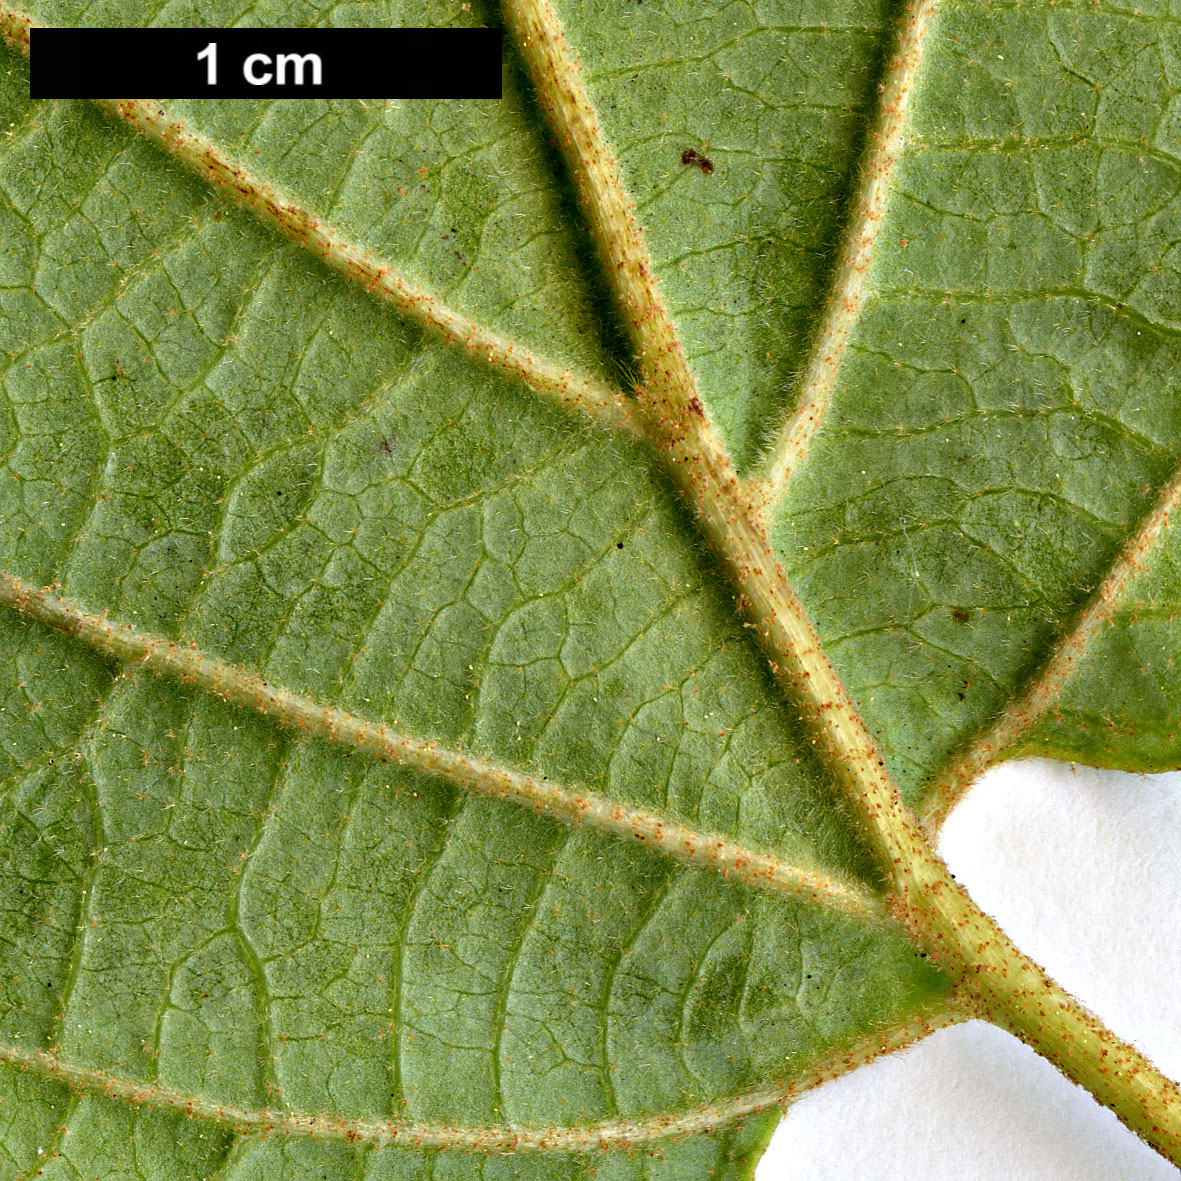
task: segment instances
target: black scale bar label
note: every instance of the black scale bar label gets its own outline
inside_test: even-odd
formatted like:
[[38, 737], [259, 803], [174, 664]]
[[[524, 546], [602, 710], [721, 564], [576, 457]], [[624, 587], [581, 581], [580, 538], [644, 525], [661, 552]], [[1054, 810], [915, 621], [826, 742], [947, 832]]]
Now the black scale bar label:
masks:
[[31, 32], [31, 97], [35, 99], [206, 98], [496, 99], [501, 97], [501, 29], [366, 29], [224, 29], [34, 28]]

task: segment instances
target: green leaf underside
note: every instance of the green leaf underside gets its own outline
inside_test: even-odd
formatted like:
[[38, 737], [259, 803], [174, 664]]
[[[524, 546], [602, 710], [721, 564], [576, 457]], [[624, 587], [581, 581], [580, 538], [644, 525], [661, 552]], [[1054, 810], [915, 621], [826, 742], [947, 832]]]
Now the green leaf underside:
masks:
[[[796, 862], [867, 880], [866, 863], [800, 730], [781, 705], [687, 521], [642, 449], [591, 431], [415, 329], [207, 190], [160, 152], [80, 103], [30, 105], [25, 62], [5, 52], [0, 85], [0, 441], [0, 566], [136, 626], [185, 640], [317, 700], [678, 818]], [[782, 899], [301, 736], [147, 672], [129, 672], [39, 625], [0, 615], [0, 643], [14, 672], [1, 708], [0, 1040], [229, 1105], [459, 1124], [569, 1125], [680, 1110], [792, 1075], [842, 1046], [939, 1004], [945, 982], [884, 929]], [[1176, 337], [1167, 300], [1176, 195], [1169, 114], [1174, 26], [1099, 10], [949, 6], [933, 38], [892, 205], [833, 413], [776, 521], [777, 540], [829, 648], [907, 787], [914, 789], [999, 709], [1038, 664], [1172, 472], [1180, 433], [1167, 389]], [[884, 55], [882, 5], [676, 5], [562, 5], [706, 399], [741, 467], [748, 467], [789, 401], [838, 246], [855, 153]], [[164, 104], [335, 225], [479, 321], [596, 377], [624, 372], [574, 203], [511, 59], [502, 104]], [[3, 1070], [0, 1176], [261, 1177], [748, 1177], [773, 1119], [627, 1154], [479, 1156], [254, 1136]], [[1165, 546], [1031, 745], [1127, 766], [1170, 761], [1162, 721], [1177, 694], [1166, 633], [1175, 583]], [[154, 11], [88, 6], [88, 24], [439, 24], [434, 5], [174, 5]], [[1094, 89], [1095, 54], [1119, 49], [1121, 88]], [[30, 5], [45, 24], [75, 24], [77, 4]], [[710, 155], [713, 173], [680, 163], [686, 147]]]
[[[804, 365], [843, 227], [849, 191], [884, 56], [889, 18], [899, 6], [894, 0], [760, 0], [756, 3], [624, 3], [592, 0], [559, 8], [569, 39], [582, 55], [588, 86], [629, 189], [634, 195], [662, 291], [709, 409], [739, 471], [751, 467], [787, 407], [792, 383]], [[714, 171], [681, 162], [686, 150], [706, 156]]]
[[[316, 700], [668, 814], [799, 862], [865, 880], [866, 863], [804, 738], [784, 712], [681, 515], [641, 450], [586, 429], [411, 327], [202, 187], [161, 153], [83, 104], [28, 105], [24, 64], [6, 55], [3, 242], [0, 317], [7, 478], [0, 485], [4, 568], [145, 629], [187, 640]], [[781, 1079], [859, 1039], [938, 1005], [946, 984], [898, 937], [806, 904], [777, 900], [643, 851], [306, 738], [146, 672], [128, 674], [77, 642], [5, 615], [0, 640], [15, 670], [2, 713], [5, 940], [0, 947], [0, 1040], [227, 1105], [463, 1125], [560, 1126], [683, 1110]], [[585, 369], [611, 370], [586, 319], [597, 298], [546, 143], [512, 73], [503, 104], [281, 104], [169, 107], [465, 311]], [[9, 1073], [24, 1113], [0, 1133], [13, 1177], [55, 1154], [44, 1176], [302, 1176], [748, 1176], [773, 1119], [627, 1153], [508, 1158], [262, 1138]], [[151, 1165], [151, 1144], [176, 1139], [185, 1163]], [[97, 23], [139, 23], [143, 15], [89, 13]], [[234, 23], [206, 9], [175, 23]], [[430, 12], [404, 9], [391, 23], [428, 23]], [[64, 24], [71, 14], [43, 6], [36, 18]], [[268, 9], [265, 24], [301, 23]]]
[[[849, 348], [832, 412], [777, 519], [777, 543], [825, 643], [913, 802], [966, 738], [996, 714], [1042, 663], [1176, 469], [1181, 455], [1181, 406], [1175, 389], [1181, 337], [1176, 237], [1181, 189], [1181, 29], [1167, 4], [1136, 5], [1136, 14], [1110, 5], [954, 4], [945, 7], [930, 40], [909, 123], [910, 149], [900, 163], [870, 282], [872, 292]], [[1027, 739], [1024, 749], [1111, 766], [1162, 771], [1181, 761], [1176, 667], [1177, 538], [1167, 530], [1060, 698]]]

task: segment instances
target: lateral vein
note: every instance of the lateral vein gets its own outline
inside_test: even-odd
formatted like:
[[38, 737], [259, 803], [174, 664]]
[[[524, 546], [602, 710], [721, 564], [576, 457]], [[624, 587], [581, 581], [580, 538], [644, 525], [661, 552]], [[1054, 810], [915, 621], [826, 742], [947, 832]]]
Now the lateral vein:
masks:
[[[1118, 1039], [1017, 948], [966, 893], [931, 847], [886, 766], [884, 757], [826, 652], [767, 539], [762, 485], [740, 483], [709, 425], [687, 370], [679, 370], [666, 342], [676, 338], [650, 308], [646, 337], [641, 285], [628, 277], [628, 241], [615, 242], [600, 228], [602, 246], [619, 247], [621, 258], [607, 278], [642, 349], [640, 359], [646, 387], [636, 391], [647, 429], [664, 456], [672, 479], [692, 509], [736, 595], [739, 609], [759, 637], [777, 680], [791, 694], [866, 837], [891, 888], [890, 911], [972, 1002], [977, 1012], [1019, 1036], [1092, 1093], [1170, 1160], [1181, 1160], [1181, 1091], [1134, 1047]], [[506, 10], [545, 107], [565, 148], [568, 166], [591, 206], [588, 217], [598, 227], [612, 225], [614, 190], [587, 183], [608, 153], [600, 138], [575, 139], [567, 126], [589, 107], [578, 83], [577, 71], [547, 0], [508, 0]], [[933, 11], [933, 0], [913, 0], [916, 12]], [[585, 167], [577, 156], [592, 153]]]
[[[95, 99], [96, 106], [129, 125], [216, 189], [227, 191], [239, 205], [381, 301], [390, 305], [407, 319], [513, 379], [520, 380], [543, 399], [584, 416], [607, 428], [635, 435], [637, 428], [623, 393], [531, 351], [525, 344], [495, 333], [447, 304], [436, 294], [404, 278], [387, 261], [348, 238], [181, 121], [169, 118], [157, 102], [131, 99], [115, 100]], [[0, 38], [28, 55], [31, 29], [44, 27], [20, 10], [0, 2]]]
[[347, 1118], [318, 1113], [263, 1108], [256, 1110], [216, 1102], [203, 1096], [168, 1090], [64, 1059], [54, 1053], [0, 1043], [0, 1062], [60, 1082], [77, 1092], [98, 1094], [134, 1106], [173, 1111], [252, 1134], [272, 1133], [385, 1147], [500, 1152], [589, 1152], [633, 1149], [685, 1135], [707, 1133], [768, 1109], [788, 1105], [806, 1091], [845, 1074], [878, 1057], [910, 1045], [933, 1032], [964, 1019], [966, 1012], [951, 1008], [918, 1017], [815, 1061], [789, 1082], [772, 1083], [699, 1106], [633, 1120], [615, 1119], [590, 1124], [548, 1127], [507, 1124], [476, 1127], [409, 1121]]
[[1110, 623], [1123, 594], [1181, 505], [1181, 468], [1177, 469], [1082, 609], [1069, 632], [1063, 636], [1022, 694], [936, 778], [921, 818], [924, 828], [933, 835], [971, 784], [1003, 754], [1017, 752], [1024, 737], [1045, 716], [1080, 663], [1090, 645]]
[[663, 306], [642, 237], [594, 109], [582, 83], [581, 67], [548, 0], [506, 0], [502, 8], [579, 193], [605, 265], [605, 274], [637, 352], [643, 384], [636, 392], [645, 426], [679, 491], [693, 510], [736, 595], [738, 606], [767, 649], [774, 675], [794, 699], [823, 742], [831, 771], [857, 804], [863, 830], [882, 867], [890, 865], [896, 853], [888, 826], [877, 818], [903, 806], [874, 741], [818, 639], [801, 601], [791, 588], [766, 536], [759, 498], [737, 477], [729, 456], [710, 425], [673, 326]]
[[612, 293], [640, 368], [641, 386], [635, 391], [646, 430], [658, 447], [690, 432], [697, 450], [706, 450], [721, 460], [725, 455], [723, 445], [709, 422], [675, 327], [662, 299], [634, 205], [623, 184], [616, 159], [602, 131], [597, 114], [584, 85], [580, 61], [568, 42], [549, 0], [506, 0], [501, 11], [525, 64], [579, 197], [603, 266], [603, 277]]
[[882, 224], [894, 169], [905, 143], [907, 113], [924, 46], [939, 0], [910, 0], [903, 12], [894, 52], [886, 69], [875, 124], [870, 128], [843, 246], [797, 401], [774, 443], [766, 463], [765, 490], [769, 509], [781, 502], [789, 480], [802, 461], [829, 408], [849, 339], [869, 293], [868, 282], [877, 236]]
[[444, 747], [272, 685], [242, 668], [220, 662], [196, 647], [139, 631], [129, 624], [113, 622], [57, 595], [53, 589], [32, 586], [11, 575], [0, 572], [0, 603], [35, 621], [61, 630], [131, 666], [138, 664], [265, 715], [290, 728], [455, 782], [466, 790], [514, 802], [572, 826], [586, 826], [635, 843], [687, 865], [708, 870], [755, 888], [811, 901], [860, 919], [887, 922], [880, 898], [862, 887], [751, 849], [720, 834], [696, 831], [656, 812], [619, 803], [594, 792], [572, 789], [460, 750]]

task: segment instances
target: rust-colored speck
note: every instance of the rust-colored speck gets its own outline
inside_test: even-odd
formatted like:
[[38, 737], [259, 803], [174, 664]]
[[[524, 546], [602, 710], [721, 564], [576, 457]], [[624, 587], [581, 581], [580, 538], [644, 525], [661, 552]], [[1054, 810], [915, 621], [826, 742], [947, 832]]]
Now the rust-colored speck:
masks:
[[712, 174], [714, 170], [714, 165], [708, 157], [692, 148], [688, 148], [681, 153], [681, 164], [686, 165], [694, 165], [703, 173], [707, 175]]

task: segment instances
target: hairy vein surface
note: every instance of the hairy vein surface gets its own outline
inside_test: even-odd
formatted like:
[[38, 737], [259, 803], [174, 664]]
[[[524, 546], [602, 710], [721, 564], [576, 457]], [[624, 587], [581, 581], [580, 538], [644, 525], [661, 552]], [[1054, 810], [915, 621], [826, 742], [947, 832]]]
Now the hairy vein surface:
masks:
[[[647, 414], [649, 430], [665, 451], [672, 476], [690, 504], [738, 598], [739, 607], [761, 639], [775, 675], [798, 704], [892, 886], [894, 912], [973, 1001], [978, 1013], [1019, 1036], [1115, 1110], [1122, 1120], [1172, 1160], [1181, 1157], [1181, 1092], [1136, 1049], [1118, 1039], [1024, 954], [966, 894], [928, 843], [888, 770], [876, 742], [824, 649], [802, 604], [771, 551], [757, 509], [735, 478], [729, 458], [714, 440], [688, 373], [663, 360], [659, 320], [647, 355], [648, 400], [655, 395], [661, 412]], [[547, 0], [517, 0], [509, 6], [542, 102], [566, 148], [573, 172], [586, 178], [601, 160], [611, 160]], [[616, 206], [627, 208], [613, 171], [606, 172], [617, 184], [582, 184], [594, 221], [605, 228], [614, 225]], [[632, 323], [645, 308], [636, 299], [625, 265], [616, 264], [610, 277], [625, 319]], [[633, 247], [624, 241], [616, 248], [623, 259]]]
[[[660, 298], [636, 220], [568, 46], [547, 0], [519, 0], [508, 5], [509, 22], [583, 200], [641, 371], [640, 419], [712, 545], [748, 625], [757, 631], [777, 678], [797, 702], [834, 777], [840, 782], [895, 893], [890, 904], [920, 946], [949, 971], [980, 1014], [1015, 1032], [1117, 1110], [1120, 1117], [1174, 1159], [1181, 1155], [1178, 1093], [1134, 1049], [1119, 1042], [1020, 953], [955, 884], [920, 832], [884, 765], [875, 742], [823, 649], [803, 607], [774, 557], [749, 488], [740, 484], [701, 404], [680, 343]], [[280, 689], [196, 650], [110, 622], [60, 598], [52, 591], [7, 578], [0, 582], [0, 600], [31, 619], [63, 629], [127, 662], [136, 662], [320, 737], [449, 778], [471, 790], [515, 801], [569, 824], [586, 823], [693, 864], [707, 865], [752, 884], [833, 904], [793, 866], [779, 883], [777, 864], [754, 866], [749, 849], [668, 825], [662, 819], [407, 736]], [[326, 232], [311, 215], [181, 126], [136, 103], [114, 103], [111, 109], [207, 179], [230, 190], [269, 226], [317, 251], [331, 264], [383, 297], [394, 309], [568, 405], [568, 374], [532, 377], [513, 346], [465, 320], [448, 321], [428, 295], [392, 276], [383, 263]], [[30, 21], [14, 9], [0, 8], [0, 33], [27, 47]], [[857, 897], [849, 913], [872, 914], [873, 900]], [[718, 849], [724, 846], [734, 863], [724, 864]]]
[[789, 478], [803, 458], [830, 405], [849, 339], [869, 292], [868, 282], [877, 235], [883, 220], [895, 165], [905, 145], [907, 113], [924, 46], [939, 0], [912, 0], [902, 14], [896, 49], [886, 69], [877, 118], [870, 132], [857, 186], [846, 237], [796, 405], [776, 440], [767, 462], [767, 497], [771, 508], [782, 500]]
[[446, 748], [288, 691], [215, 659], [197, 648], [145, 633], [89, 612], [45, 588], [33, 587], [8, 574], [0, 574], [0, 602], [27, 617], [66, 632], [130, 665], [140, 664], [316, 737], [453, 781], [469, 791], [518, 803], [569, 825], [584, 825], [636, 843], [685, 864], [709, 870], [760, 889], [807, 899], [856, 917], [884, 921], [884, 911], [878, 897], [854, 885], [753, 850], [717, 834], [696, 831], [653, 812], [620, 804], [595, 793], [573, 790], [462, 751]]
[[852, 797], [860, 802], [865, 834], [885, 865], [897, 860], [898, 850], [886, 818], [904, 807], [877, 748], [772, 551], [758, 515], [723, 446], [708, 423], [674, 329], [663, 306], [644, 244], [612, 155], [581, 79], [581, 70], [548, 0], [512, 0], [504, 9], [595, 230], [608, 268], [607, 276], [644, 367], [645, 386], [639, 394], [647, 412], [646, 425], [717, 554], [746, 615], [772, 656], [772, 670], [823, 736], [830, 764]]
[[910, 1045], [965, 1018], [963, 1011], [952, 1008], [914, 1018], [880, 1036], [870, 1037], [830, 1057], [814, 1062], [790, 1082], [767, 1085], [704, 1105], [635, 1120], [617, 1119], [591, 1124], [543, 1128], [511, 1124], [471, 1127], [424, 1122], [342, 1118], [313, 1113], [264, 1108], [256, 1110], [216, 1103], [203, 1096], [172, 1091], [70, 1061], [53, 1053], [0, 1043], [0, 1062], [63, 1083], [80, 1093], [97, 1093], [135, 1107], [181, 1111], [187, 1116], [252, 1134], [269, 1133], [386, 1147], [450, 1149], [490, 1152], [581, 1152], [633, 1149], [681, 1136], [705, 1133], [770, 1108], [786, 1106], [810, 1089], [856, 1069], [878, 1057]]
[[967, 789], [994, 761], [1019, 749], [1022, 739], [1053, 706], [1065, 685], [1095, 639], [1108, 626], [1124, 592], [1141, 568], [1181, 503], [1181, 469], [1164, 488], [1153, 507], [1088, 600], [1071, 631], [1062, 638], [1024, 692], [1000, 715], [936, 781], [922, 820], [929, 832], [935, 832]]
[[[634, 433], [633, 418], [621, 393], [536, 354], [521, 343], [499, 335], [446, 304], [437, 295], [403, 278], [389, 263], [343, 235], [179, 120], [169, 118], [156, 102], [129, 100], [95, 100], [98, 106], [137, 130], [219, 191], [224, 191], [261, 221], [319, 257], [326, 264], [415, 323], [513, 379], [521, 381], [547, 400], [583, 415], [608, 428]], [[22, 11], [0, 3], [0, 33], [7, 43], [28, 54], [31, 30], [39, 25]]]
[[708, 422], [682, 345], [657, 286], [653, 265], [631, 201], [624, 188], [615, 156], [608, 146], [583, 81], [581, 64], [567, 41], [549, 0], [512, 0], [504, 5], [505, 16], [557, 139], [565, 163], [577, 189], [605, 269], [605, 275], [640, 366], [642, 386], [638, 393], [648, 423], [647, 432], [657, 438], [682, 431], [684, 422], [692, 419], [694, 447], [718, 463], [729, 465], [720, 440]]

